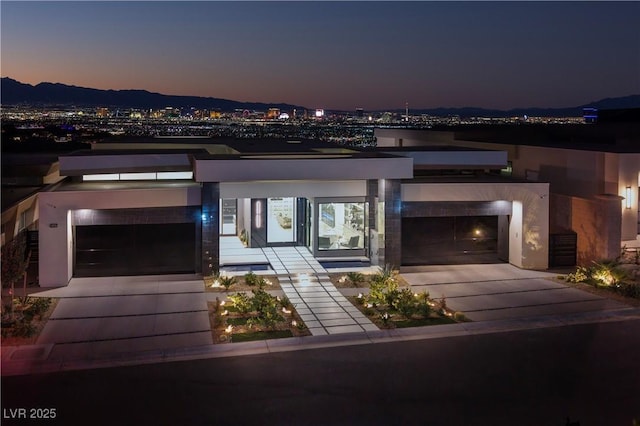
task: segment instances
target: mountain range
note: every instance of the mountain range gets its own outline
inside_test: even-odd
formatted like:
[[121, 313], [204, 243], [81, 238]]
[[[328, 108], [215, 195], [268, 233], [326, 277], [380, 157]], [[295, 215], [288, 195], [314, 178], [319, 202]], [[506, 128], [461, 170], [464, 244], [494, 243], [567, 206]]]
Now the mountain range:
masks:
[[[168, 107], [206, 109], [225, 111], [232, 111], [237, 109], [258, 110], [265, 111], [269, 108], [278, 108], [286, 112], [295, 109], [303, 110], [308, 108], [303, 106], [281, 103], [269, 103], [245, 102], [209, 97], [165, 95], [144, 90], [105, 90], [72, 86], [59, 83], [40, 83], [36, 85], [25, 84], [8, 77], [2, 77], [0, 89], [0, 102], [3, 106], [16, 105], [49, 106], [103, 107], [116, 108], [156, 109]], [[608, 98], [582, 105], [564, 108], [519, 108], [507, 110], [489, 109], [472, 107], [454, 108], [410, 109], [411, 114], [426, 114], [436, 116], [447, 116], [456, 115], [464, 117], [478, 116], [489, 117], [538, 116], [581, 116], [584, 108], [591, 107], [601, 109], [640, 108], [640, 95], [631, 95], [626, 97]], [[392, 111], [401, 113], [405, 110], [398, 109]]]

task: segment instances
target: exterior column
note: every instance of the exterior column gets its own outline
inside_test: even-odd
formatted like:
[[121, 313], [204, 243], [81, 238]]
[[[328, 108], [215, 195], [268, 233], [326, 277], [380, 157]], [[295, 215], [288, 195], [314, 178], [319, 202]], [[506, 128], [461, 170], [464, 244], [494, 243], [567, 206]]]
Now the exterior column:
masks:
[[368, 218], [369, 240], [368, 246], [369, 250], [368, 256], [372, 265], [378, 265], [379, 243], [379, 235], [377, 227], [378, 192], [378, 180], [372, 179], [374, 180], [367, 180], [367, 187], [366, 200], [368, 204]]
[[379, 188], [378, 192], [379, 200], [384, 203], [384, 248], [380, 250], [379, 265], [389, 265], [395, 268], [400, 268], [401, 262], [401, 181], [397, 179], [384, 179], [379, 181]]
[[201, 234], [202, 266], [202, 274], [205, 276], [211, 275], [219, 270], [219, 215], [220, 193], [218, 182], [203, 182], [202, 187], [201, 199], [202, 205], [201, 225], [202, 230]]

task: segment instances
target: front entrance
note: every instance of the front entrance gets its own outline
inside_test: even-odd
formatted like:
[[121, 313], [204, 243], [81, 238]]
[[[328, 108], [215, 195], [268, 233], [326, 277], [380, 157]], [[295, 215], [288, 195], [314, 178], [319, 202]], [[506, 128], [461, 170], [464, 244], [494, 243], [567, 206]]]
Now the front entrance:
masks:
[[[367, 259], [369, 234], [368, 211], [369, 205], [363, 197], [320, 198], [310, 199], [302, 197], [269, 197], [271, 198], [225, 199], [221, 201], [222, 211], [221, 215], [220, 236], [235, 235], [229, 232], [233, 229], [228, 225], [232, 222], [237, 236], [243, 241], [246, 247], [253, 248], [305, 246], [317, 258], [357, 258], [362, 261]], [[229, 223], [225, 223], [225, 215]]]
[[251, 221], [250, 246], [255, 248], [262, 247], [299, 246], [306, 245], [309, 225], [307, 218], [307, 202], [306, 198], [286, 197], [275, 197], [269, 198], [251, 199]]

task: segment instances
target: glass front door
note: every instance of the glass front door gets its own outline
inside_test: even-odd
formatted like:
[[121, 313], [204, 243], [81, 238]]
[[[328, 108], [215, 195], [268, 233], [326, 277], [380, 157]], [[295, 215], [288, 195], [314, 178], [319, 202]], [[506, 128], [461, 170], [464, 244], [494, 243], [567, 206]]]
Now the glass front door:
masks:
[[221, 206], [220, 235], [237, 235], [237, 199], [223, 199], [221, 202]]
[[291, 197], [285, 198], [267, 198], [267, 243], [289, 243], [296, 242], [296, 199]]

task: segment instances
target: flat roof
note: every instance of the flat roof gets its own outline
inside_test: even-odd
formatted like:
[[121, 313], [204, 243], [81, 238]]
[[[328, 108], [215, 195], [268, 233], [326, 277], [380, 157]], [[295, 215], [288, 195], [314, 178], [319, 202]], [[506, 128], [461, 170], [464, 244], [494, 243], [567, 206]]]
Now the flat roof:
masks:
[[198, 148], [212, 154], [274, 153], [295, 153], [316, 152], [324, 150], [344, 150], [359, 151], [358, 148], [351, 149], [334, 143], [315, 139], [299, 138], [250, 138], [214, 137], [134, 137], [127, 136], [108, 138], [93, 145], [93, 151], [99, 151], [106, 147], [111, 150], [120, 145], [126, 150], [126, 146], [143, 150], [147, 145], [152, 149], [178, 149], [182, 146], [188, 148]]
[[159, 189], [198, 187], [201, 185], [197, 182], [186, 180], [182, 180], [170, 181], [100, 181], [80, 182], [66, 181], [54, 188], [53, 192], [74, 191], [92, 191], [115, 190]]
[[545, 182], [528, 181], [528, 180], [499, 175], [489, 174], [472, 174], [468, 175], [449, 175], [427, 176], [418, 176], [408, 180], [402, 180], [402, 184], [446, 183], [530, 183], [534, 184], [545, 183]]
[[523, 123], [521, 124], [474, 124], [450, 126], [435, 126], [429, 129], [411, 128], [378, 128], [374, 129], [381, 136], [392, 135], [397, 132], [414, 132], [420, 135], [425, 141], [429, 141], [428, 134], [448, 133], [452, 135], [451, 141], [463, 141], [510, 145], [515, 146], [519, 145], [618, 153], [640, 153], [640, 123], [607, 123], [585, 124], [551, 124]]
[[[122, 138], [116, 143], [107, 143], [99, 148], [77, 152], [60, 157], [61, 175], [74, 176], [93, 174], [193, 170], [195, 182], [210, 182], [265, 180], [318, 179], [323, 180], [393, 178], [403, 178], [412, 176], [412, 159], [402, 155], [396, 155], [378, 150], [362, 150], [341, 146], [334, 143], [315, 140], [206, 138]], [[182, 140], [188, 142], [183, 149], [178, 142]], [[169, 144], [166, 150], [163, 143]]]

